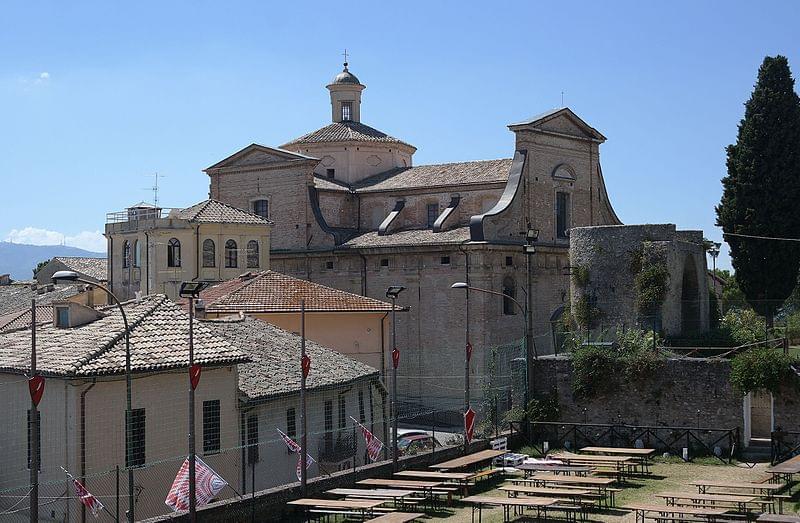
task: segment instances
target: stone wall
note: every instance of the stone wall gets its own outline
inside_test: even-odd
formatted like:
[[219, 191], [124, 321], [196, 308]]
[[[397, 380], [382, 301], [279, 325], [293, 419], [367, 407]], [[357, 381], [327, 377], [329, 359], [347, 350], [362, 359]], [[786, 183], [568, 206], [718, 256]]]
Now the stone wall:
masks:
[[[690, 358], [669, 359], [661, 369], [646, 380], [638, 383], [631, 383], [613, 392], [590, 398], [575, 398], [572, 392], [572, 366], [570, 358], [549, 356], [539, 359], [534, 365], [536, 390], [540, 392], [557, 390], [561, 411], [560, 421], [568, 422], [613, 423], [621, 422], [636, 425], [697, 427], [699, 422], [703, 427], [728, 429], [739, 428], [744, 435], [744, 414], [743, 399], [729, 384], [730, 365], [727, 360]], [[800, 431], [800, 400], [796, 391], [787, 388], [774, 396], [774, 425], [789, 431]]]

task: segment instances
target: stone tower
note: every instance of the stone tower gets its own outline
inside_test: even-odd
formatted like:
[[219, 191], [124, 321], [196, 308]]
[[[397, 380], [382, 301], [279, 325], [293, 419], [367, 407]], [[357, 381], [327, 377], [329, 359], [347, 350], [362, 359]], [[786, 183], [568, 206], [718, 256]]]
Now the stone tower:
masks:
[[349, 71], [347, 62], [344, 62], [344, 68], [342, 72], [336, 75], [331, 83], [326, 86], [330, 93], [332, 112], [332, 121], [335, 123], [352, 121], [358, 123], [361, 121], [360, 116], [361, 92], [367, 87], [361, 84], [357, 77]]

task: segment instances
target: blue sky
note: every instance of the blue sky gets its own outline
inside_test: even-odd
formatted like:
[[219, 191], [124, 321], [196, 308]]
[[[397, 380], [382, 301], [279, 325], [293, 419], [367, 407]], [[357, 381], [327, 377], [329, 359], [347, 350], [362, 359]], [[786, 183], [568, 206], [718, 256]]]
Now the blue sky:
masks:
[[[724, 147], [735, 139], [736, 128], [764, 55], [786, 54], [796, 74], [800, 71], [799, 2], [454, 2], [348, 3], [182, 2], [4, 2], [0, 49], [0, 173], [0, 239], [103, 248], [99, 236], [106, 213], [151, 197], [152, 173], [162, 173], [160, 199], [167, 208], [189, 205], [207, 197], [208, 182], [201, 170], [253, 141], [275, 146], [323, 125], [329, 120], [329, 101], [324, 85], [341, 69], [342, 49], [348, 49], [352, 71], [366, 84], [361, 120], [417, 146], [416, 164], [507, 157], [513, 154], [513, 137], [505, 125], [560, 105], [563, 90], [566, 104], [608, 137], [600, 155], [612, 203], [625, 223], [672, 222], [683, 228], [702, 228], [711, 239], [722, 239], [714, 223], [725, 167]], [[719, 265], [730, 266], [725, 253]]]

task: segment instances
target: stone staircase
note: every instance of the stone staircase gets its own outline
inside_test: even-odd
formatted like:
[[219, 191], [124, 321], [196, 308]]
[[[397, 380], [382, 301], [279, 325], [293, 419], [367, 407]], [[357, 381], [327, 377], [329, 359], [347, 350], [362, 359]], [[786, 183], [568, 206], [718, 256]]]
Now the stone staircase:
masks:
[[741, 460], [748, 462], [771, 462], [771, 440], [767, 438], [752, 438], [748, 447], [743, 450], [741, 454]]

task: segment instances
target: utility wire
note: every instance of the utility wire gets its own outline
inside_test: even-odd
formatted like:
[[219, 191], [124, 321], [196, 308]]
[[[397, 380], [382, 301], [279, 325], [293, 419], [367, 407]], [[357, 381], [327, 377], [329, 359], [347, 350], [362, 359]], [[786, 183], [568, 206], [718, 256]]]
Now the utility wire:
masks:
[[800, 238], [794, 238], [772, 237], [762, 236], [723, 232], [723, 236], [731, 236], [752, 239], [772, 240], [779, 241], [789, 241], [800, 242]]

